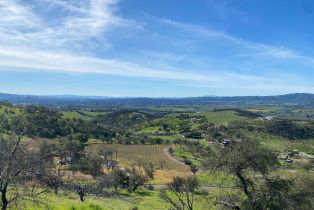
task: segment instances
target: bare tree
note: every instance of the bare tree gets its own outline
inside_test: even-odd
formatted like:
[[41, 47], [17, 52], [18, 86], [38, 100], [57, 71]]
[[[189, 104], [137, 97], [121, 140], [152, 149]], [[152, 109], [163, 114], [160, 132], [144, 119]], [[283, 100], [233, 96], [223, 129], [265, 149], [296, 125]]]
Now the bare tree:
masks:
[[127, 177], [127, 185], [128, 189], [130, 192], [134, 192], [141, 187], [147, 182], [147, 177], [142, 174], [141, 173], [141, 172], [137, 170], [133, 167], [134, 168], [128, 169], [126, 171]]
[[163, 190], [162, 190], [160, 195], [163, 200], [171, 205], [174, 209], [179, 210], [183, 210], [187, 209], [189, 210], [193, 210], [194, 206], [195, 195], [195, 191], [199, 188], [199, 184], [197, 179], [194, 177], [183, 178], [181, 177], [175, 177], [172, 182], [167, 185], [167, 189]]
[[146, 163], [146, 162], [143, 158], [139, 157], [140, 158], [135, 159], [135, 164], [138, 168], [138, 171], [141, 171], [142, 167], [144, 167]]
[[154, 169], [154, 164], [153, 162], [149, 162], [147, 163], [146, 163], [144, 167], [145, 173], [148, 178], [153, 179], [154, 177], [155, 167]]
[[99, 154], [102, 159], [103, 165], [106, 166], [107, 170], [108, 174], [109, 173], [111, 169], [112, 171], [117, 164], [117, 161], [113, 159], [113, 151], [108, 149], [107, 149], [100, 151]]
[[45, 142], [40, 146], [40, 156], [44, 157], [48, 157], [45, 160], [39, 167], [36, 178], [40, 183], [53, 190], [55, 194], [58, 194], [58, 189], [62, 186], [63, 182], [62, 176], [63, 176], [60, 172], [59, 162], [57, 160], [57, 156], [61, 156], [60, 155], [58, 147], [54, 144], [49, 144]]
[[38, 151], [28, 142], [22, 141], [23, 137], [27, 136], [31, 137], [36, 135], [45, 129], [40, 123], [40, 119], [36, 116], [30, 115], [26, 113], [22, 115], [13, 116], [9, 118], [3, 117], [1, 119], [0, 126], [1, 132], [5, 134], [4, 136], [0, 136], [0, 182], [1, 204], [1, 209], [3, 210], [7, 209], [10, 205], [17, 205], [24, 200], [30, 200], [36, 203], [40, 203], [38, 196], [46, 190], [38, 191], [36, 187], [37, 182], [36, 178], [42, 165], [52, 154], [44, 155], [40, 155]]
[[195, 176], [198, 170], [199, 171], [198, 167], [196, 165], [192, 164], [190, 165], [189, 166], [189, 167], [191, 171]]
[[47, 157], [42, 157], [35, 154], [34, 155], [34, 151], [31, 151], [26, 148], [26, 145], [21, 143], [21, 137], [11, 136], [7, 140], [0, 136], [0, 186], [2, 209], [3, 210], [7, 209], [9, 205], [13, 205], [24, 200], [32, 200], [38, 203], [37, 196], [44, 192], [39, 192], [35, 190], [36, 180], [40, 166], [44, 161]]
[[81, 202], [84, 202], [86, 197], [89, 195], [93, 194], [97, 194], [96, 191], [95, 183], [81, 182], [69, 182], [64, 184], [65, 189], [75, 192], [79, 197]]
[[108, 175], [102, 175], [97, 178], [97, 179], [93, 181], [79, 180], [73, 180], [64, 184], [64, 189], [74, 192], [79, 196], [81, 202], [84, 202], [87, 196], [93, 195], [96, 196], [107, 196], [110, 194], [105, 190], [112, 185], [112, 181]]
[[40, 174], [37, 176], [39, 181], [44, 184], [49, 188], [52, 189], [55, 194], [58, 194], [59, 188], [62, 187], [63, 183], [62, 176], [60, 174], [56, 173], [52, 172], [54, 173], [46, 173]]
[[163, 170], [166, 164], [166, 161], [164, 160], [159, 160], [157, 163], [160, 170]]

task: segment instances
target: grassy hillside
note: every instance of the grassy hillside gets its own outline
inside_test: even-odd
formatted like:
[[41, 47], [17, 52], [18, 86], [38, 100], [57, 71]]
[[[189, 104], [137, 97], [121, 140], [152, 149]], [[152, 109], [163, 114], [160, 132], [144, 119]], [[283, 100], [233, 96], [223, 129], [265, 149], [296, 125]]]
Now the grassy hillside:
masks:
[[206, 119], [207, 117], [209, 123], [218, 124], [226, 125], [230, 122], [236, 120], [246, 119], [246, 117], [240, 116], [239, 116], [237, 112], [233, 111], [213, 111], [209, 112], [204, 112], [199, 114], [206, 116]]
[[72, 119], [75, 118], [85, 120], [90, 120], [99, 115], [102, 115], [108, 113], [106, 112], [94, 112], [82, 110], [73, 110], [69, 111], [62, 111], [63, 117], [66, 118]]

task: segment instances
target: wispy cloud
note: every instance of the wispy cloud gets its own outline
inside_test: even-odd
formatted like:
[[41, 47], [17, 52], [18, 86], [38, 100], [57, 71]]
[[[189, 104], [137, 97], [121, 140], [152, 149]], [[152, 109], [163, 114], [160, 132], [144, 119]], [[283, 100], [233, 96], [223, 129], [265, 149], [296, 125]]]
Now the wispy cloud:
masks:
[[[273, 46], [241, 39], [221, 31], [211, 29], [207, 27], [178, 22], [168, 19], [159, 19], [155, 18], [155, 20], [165, 24], [171, 25], [180, 29], [197, 35], [202, 37], [213, 38], [220, 40], [226, 41], [237, 45], [242, 48], [246, 48], [255, 51], [255, 55], [263, 56], [261, 55], [267, 56], [272, 58], [285, 59], [306, 59], [306, 57], [295, 51], [288, 48], [282, 47]], [[250, 54], [245, 54], [248, 55]]]
[[115, 27], [135, 27], [134, 21], [121, 18], [115, 15], [114, 13], [117, 2], [116, 0], [90, 0], [76, 1], [54, 0], [50, 1], [44, 0], [40, 1], [41, 8], [53, 12], [61, 10], [70, 11], [58, 19], [57, 23], [50, 24], [37, 14], [31, 6], [31, 4], [24, 3], [13, 0], [12, 1], [0, 0], [0, 13], [3, 18], [0, 19], [0, 35], [3, 43], [7, 43], [14, 44], [14, 41], [19, 41], [17, 45], [22, 45], [42, 47], [43, 45], [47, 47], [67, 47], [67, 44], [73, 47], [83, 41], [100, 38], [99, 39], [103, 40], [103, 36], [105, 32]]
[[85, 1], [75, 1], [57, 0], [37, 0], [35, 1], [39, 4], [43, 4], [48, 5], [48, 9], [54, 8], [54, 7], [65, 11], [72, 12], [79, 12], [84, 13], [86, 10], [83, 8], [86, 3]]
[[156, 69], [118, 60], [108, 59], [101, 59], [89, 56], [74, 55], [67, 53], [51, 53], [39, 51], [29, 51], [29, 49], [19, 49], [19, 53], [15, 49], [11, 49], [0, 45], [0, 66], [7, 68], [38, 69], [36, 70], [47, 71], [76, 72], [81, 73], [93, 73], [137, 77], [178, 80], [193, 81], [216, 82], [221, 82], [242, 80], [255, 81], [264, 79], [254, 76], [250, 76], [227, 74], [218, 73], [218, 72], [210, 74], [195, 74], [187, 72], [178, 71], [166, 69]]
[[[53, 30], [47, 33], [52, 37], [57, 37], [61, 39], [76, 40], [85, 40], [91, 38], [98, 37], [111, 27], [116, 26], [126, 26], [132, 23], [131, 22], [118, 17], [113, 14], [115, 4], [118, 2], [114, 0], [92, 0], [86, 5], [78, 5], [76, 6], [70, 3], [66, 3], [64, 7], [73, 11], [78, 11], [73, 14], [65, 19], [60, 28], [53, 28]], [[51, 33], [56, 33], [54, 35]]]
[[23, 5], [19, 4], [14, 0], [9, 1], [5, 0], [0, 0], [0, 12], [1, 16], [0, 21], [0, 26], [1, 33], [7, 33], [12, 34], [20, 32], [29, 32], [29, 30], [34, 29], [32, 30], [38, 29], [38, 28], [41, 24], [41, 22], [39, 18], [32, 12], [31, 8], [26, 6], [21, 6]]

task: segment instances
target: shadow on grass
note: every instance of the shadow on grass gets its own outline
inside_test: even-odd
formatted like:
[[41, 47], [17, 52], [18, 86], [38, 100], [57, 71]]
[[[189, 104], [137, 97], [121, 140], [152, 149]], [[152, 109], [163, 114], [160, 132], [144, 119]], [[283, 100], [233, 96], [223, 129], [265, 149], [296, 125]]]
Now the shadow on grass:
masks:
[[138, 191], [134, 193], [136, 194], [143, 197], [144, 196], [152, 196], [152, 193], [148, 191]]

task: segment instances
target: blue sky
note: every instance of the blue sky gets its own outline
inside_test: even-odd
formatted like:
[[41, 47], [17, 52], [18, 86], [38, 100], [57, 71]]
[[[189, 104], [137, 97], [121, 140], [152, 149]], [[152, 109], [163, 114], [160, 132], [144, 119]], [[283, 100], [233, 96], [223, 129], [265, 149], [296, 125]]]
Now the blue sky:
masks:
[[314, 93], [314, 1], [310, 0], [160, 0], [74, 0], [0, 0], [0, 92], [47, 95], [73, 94], [77, 95], [174, 97], [213, 95], [229, 96], [236, 95], [270, 95], [300, 92]]

